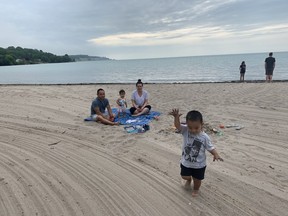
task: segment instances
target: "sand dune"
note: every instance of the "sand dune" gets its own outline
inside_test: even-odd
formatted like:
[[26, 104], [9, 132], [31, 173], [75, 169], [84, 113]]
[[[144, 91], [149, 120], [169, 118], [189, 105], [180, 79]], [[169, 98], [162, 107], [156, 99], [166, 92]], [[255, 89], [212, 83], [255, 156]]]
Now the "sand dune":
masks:
[[[287, 83], [224, 83], [218, 84], [153, 84], [143, 86], [150, 92], [150, 102], [154, 109], [162, 113], [160, 120], [151, 122], [151, 130], [143, 134], [127, 134], [121, 126], [111, 127], [92, 122], [83, 122], [83, 118], [88, 115], [91, 102], [96, 95], [96, 90], [101, 87], [105, 89], [107, 97], [114, 106], [119, 89], [123, 88], [129, 93], [134, 89], [134, 85], [16, 86], [0, 86], [0, 216], [63, 215], [67, 216], [96, 215], [126, 215], [154, 215], [233, 216], [239, 215], [276, 216], [288, 216], [288, 140], [287, 136], [288, 126], [288, 96]], [[206, 123], [218, 129], [218, 125], [236, 123], [245, 126], [242, 130], [227, 128], [222, 130], [222, 137], [211, 133], [211, 138], [225, 162], [212, 162], [212, 157], [208, 155], [208, 166], [200, 195], [196, 198], [192, 198], [191, 191], [184, 190], [181, 184], [179, 165], [181, 151], [182, 137], [171, 129], [174, 120], [166, 114], [174, 107], [179, 107], [183, 115], [193, 108], [202, 111]]]

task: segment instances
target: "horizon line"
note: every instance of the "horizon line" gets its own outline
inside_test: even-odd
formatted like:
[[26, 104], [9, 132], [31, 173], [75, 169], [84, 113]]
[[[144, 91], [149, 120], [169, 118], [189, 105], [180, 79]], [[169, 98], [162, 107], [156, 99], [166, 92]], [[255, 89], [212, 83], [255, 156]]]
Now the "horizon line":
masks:
[[108, 58], [111, 60], [120, 60], [118, 61], [125, 60], [145, 60], [158, 59], [173, 58], [177, 58], [194, 57], [200, 57], [217, 56], [234, 55], [254, 54], [260, 54], [265, 53], [269, 54], [271, 52], [274, 54], [275, 53], [283, 53], [288, 52], [288, 49], [287, 51], [270, 51], [264, 52], [265, 51], [259, 52], [255, 52], [239, 53], [235, 53], [217, 54], [210, 54], [196, 55], [174, 56], [159, 57], [143, 58], [134, 58], [122, 59], [118, 59], [107, 57]]

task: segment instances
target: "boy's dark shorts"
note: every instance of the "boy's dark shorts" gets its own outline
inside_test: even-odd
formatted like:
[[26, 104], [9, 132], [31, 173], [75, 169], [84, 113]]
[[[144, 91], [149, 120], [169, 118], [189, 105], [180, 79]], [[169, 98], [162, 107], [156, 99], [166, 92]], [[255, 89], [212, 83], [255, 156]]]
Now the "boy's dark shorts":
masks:
[[[131, 107], [130, 109], [130, 113], [133, 115], [136, 110], [136, 108], [135, 107]], [[149, 105], [147, 105], [144, 107], [149, 109], [149, 112], [151, 110], [151, 106]]]
[[206, 166], [202, 168], [197, 169], [193, 168], [188, 168], [184, 166], [181, 164], [180, 163], [181, 171], [180, 175], [183, 176], [192, 176], [192, 177], [197, 179], [199, 180], [203, 180], [204, 178], [206, 167]]

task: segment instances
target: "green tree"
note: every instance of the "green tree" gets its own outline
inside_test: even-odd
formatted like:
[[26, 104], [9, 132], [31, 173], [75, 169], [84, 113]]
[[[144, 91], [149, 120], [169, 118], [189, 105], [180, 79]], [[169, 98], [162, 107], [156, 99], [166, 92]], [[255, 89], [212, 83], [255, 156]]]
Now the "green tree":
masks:
[[[63, 56], [58, 56], [51, 53], [45, 52], [41, 50], [26, 48], [10, 46], [11, 47], [9, 47], [5, 49], [0, 47], [0, 66], [3, 65], [27, 64], [48, 63], [52, 63], [69, 62], [74, 61], [69, 57], [68, 53]], [[17, 61], [15, 60], [19, 59], [22, 61]]]

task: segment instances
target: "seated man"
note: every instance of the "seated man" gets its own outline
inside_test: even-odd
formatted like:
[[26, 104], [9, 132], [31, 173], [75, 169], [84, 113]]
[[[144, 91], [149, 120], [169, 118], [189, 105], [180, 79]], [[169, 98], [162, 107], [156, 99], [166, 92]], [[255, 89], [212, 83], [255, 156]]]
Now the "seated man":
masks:
[[[112, 112], [108, 99], [105, 98], [105, 91], [101, 88], [97, 90], [97, 98], [92, 102], [91, 109], [91, 116], [94, 121], [100, 122], [107, 125], [119, 125], [119, 123], [117, 122], [113, 122], [114, 120], [114, 116], [112, 113]], [[109, 116], [105, 115], [105, 109], [107, 108]]]

